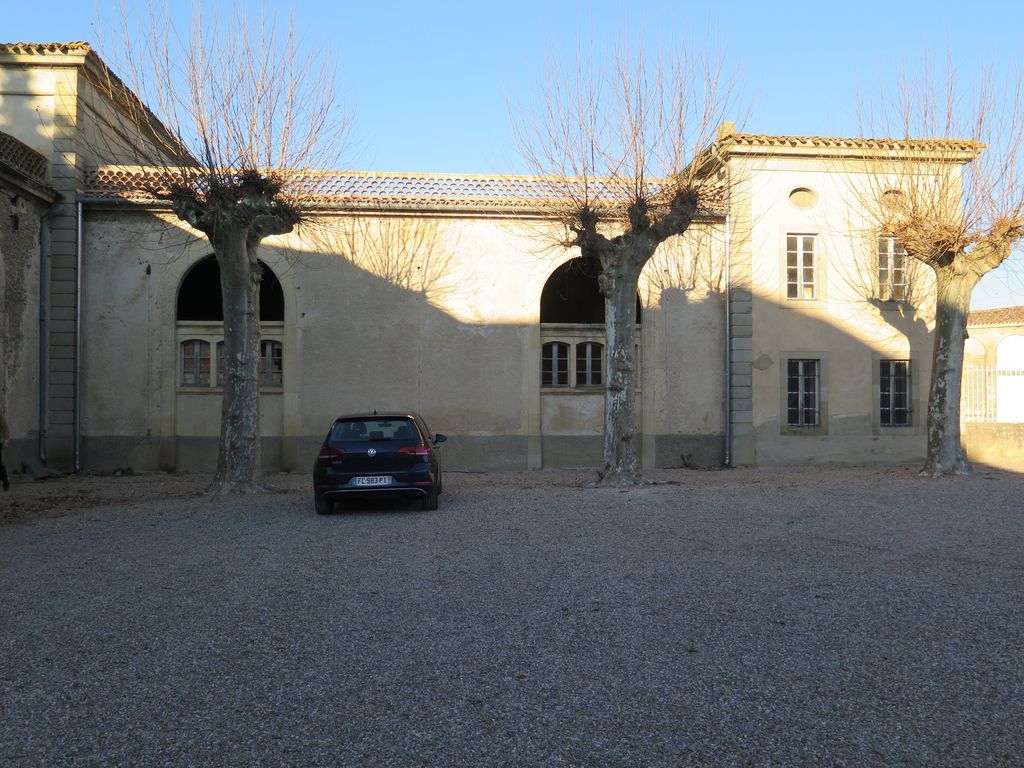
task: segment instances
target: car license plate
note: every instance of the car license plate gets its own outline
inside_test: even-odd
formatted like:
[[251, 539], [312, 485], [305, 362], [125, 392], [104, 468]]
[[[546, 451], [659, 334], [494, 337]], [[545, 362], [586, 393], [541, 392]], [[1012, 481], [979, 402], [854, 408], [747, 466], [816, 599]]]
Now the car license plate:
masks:
[[392, 483], [392, 476], [364, 476], [362, 477], [356, 477], [352, 479], [352, 484], [358, 486], [386, 486]]

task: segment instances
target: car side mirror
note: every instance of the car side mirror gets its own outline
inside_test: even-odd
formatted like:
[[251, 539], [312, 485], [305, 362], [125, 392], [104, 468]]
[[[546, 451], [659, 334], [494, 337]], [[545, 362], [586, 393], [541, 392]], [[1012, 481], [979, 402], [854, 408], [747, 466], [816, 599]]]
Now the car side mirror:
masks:
[[433, 441], [435, 445], [446, 442], [447, 438], [444, 434], [436, 433]]

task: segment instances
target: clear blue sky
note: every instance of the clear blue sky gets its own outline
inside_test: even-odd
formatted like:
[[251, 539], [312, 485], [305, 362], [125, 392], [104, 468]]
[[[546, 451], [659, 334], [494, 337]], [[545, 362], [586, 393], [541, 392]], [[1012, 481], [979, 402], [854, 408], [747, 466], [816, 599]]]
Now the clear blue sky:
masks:
[[[912, 64], [926, 50], [943, 60], [948, 49], [963, 76], [972, 76], [984, 62], [996, 65], [1024, 64], [1024, 3], [1017, 0], [904, 0], [847, 2], [787, 0], [781, 2], [664, 0], [519, 0], [513, 3], [394, 0], [378, 2], [335, 0], [294, 0], [299, 31], [319, 47], [335, 45], [340, 57], [340, 90], [356, 114], [350, 168], [395, 171], [513, 173], [525, 171], [512, 145], [507, 102], [526, 103], [543, 76], [545, 54], [551, 50], [575, 51], [579, 39], [601, 51], [623, 35], [664, 44], [718, 40], [752, 109], [746, 130], [776, 134], [827, 135], [856, 134], [855, 101], [858, 90], [873, 94], [905, 60]], [[118, 24], [120, 0], [51, 0], [40, 4], [3, 0], [5, 42], [96, 41], [100, 24]], [[976, 307], [1024, 303], [1024, 258], [990, 275], [976, 293]], [[287, 10], [289, 3], [267, 3]]]

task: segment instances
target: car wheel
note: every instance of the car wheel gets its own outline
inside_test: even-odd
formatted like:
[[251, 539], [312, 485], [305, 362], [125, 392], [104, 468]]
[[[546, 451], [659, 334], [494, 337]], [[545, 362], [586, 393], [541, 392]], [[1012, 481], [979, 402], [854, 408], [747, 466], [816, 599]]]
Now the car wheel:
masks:
[[314, 493], [314, 505], [316, 513], [320, 515], [324, 515], [328, 514], [332, 511], [333, 503], [323, 499]]
[[431, 485], [423, 499], [423, 509], [427, 511], [437, 510], [438, 506], [438, 489], [436, 485]]
[[443, 482], [442, 477], [439, 472], [437, 483], [437, 494], [440, 495], [443, 493]]

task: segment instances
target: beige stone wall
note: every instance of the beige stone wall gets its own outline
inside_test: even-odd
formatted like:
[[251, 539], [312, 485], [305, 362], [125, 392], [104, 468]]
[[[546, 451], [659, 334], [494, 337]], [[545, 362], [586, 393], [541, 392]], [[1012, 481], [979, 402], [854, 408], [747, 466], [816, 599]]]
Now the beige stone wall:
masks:
[[[598, 392], [541, 392], [539, 298], [550, 273], [574, 254], [546, 247], [542, 225], [528, 219], [449, 216], [390, 218], [400, 240], [405, 219], [429, 220], [429, 243], [404, 254], [405, 265], [375, 259], [373, 244], [384, 224], [370, 216], [351, 232], [343, 219], [333, 219], [268, 243], [260, 256], [279, 278], [285, 292], [285, 322], [276, 332], [284, 345], [285, 387], [265, 395], [263, 423], [268, 460], [304, 469], [329, 422], [341, 412], [408, 407], [423, 413], [433, 428], [454, 436], [446, 450], [453, 465], [524, 467], [597, 464], [603, 427], [603, 400]], [[734, 192], [732, 212], [731, 413], [736, 463], [917, 460], [924, 454], [923, 418], [929, 374], [931, 317], [927, 299], [900, 304], [872, 301], [875, 235], [855, 214], [847, 181], [820, 160], [761, 160], [745, 170]], [[210, 249], [169, 219], [161, 223], [152, 213], [88, 210], [86, 228], [86, 436], [99, 456], [168, 468], [205, 466], [215, 453], [220, 391], [184, 391], [177, 384], [179, 335], [173, 330], [175, 294], [185, 272]], [[725, 227], [722, 221], [693, 234], [687, 244], [658, 254], [641, 281], [641, 447], [644, 466], [714, 465], [722, 461], [725, 424]], [[793, 356], [821, 359], [821, 428], [795, 431], [785, 426], [785, 361]], [[886, 358], [911, 359], [912, 423], [908, 428], [879, 426], [878, 366]], [[794, 302], [785, 295], [785, 239], [788, 232], [811, 233], [817, 237], [816, 299]], [[797, 186], [815, 190], [817, 205], [799, 209], [789, 198]]]
[[80, 138], [76, 128], [78, 113], [78, 66], [83, 59], [79, 56], [30, 57], [9, 55], [0, 67], [0, 114], [4, 115], [1, 128], [42, 154], [49, 161], [49, 181], [61, 198], [51, 206], [47, 225], [50, 244], [47, 267], [48, 344], [47, 431], [48, 454], [53, 466], [71, 469], [73, 452], [74, 392], [73, 382], [76, 303], [76, 195], [81, 186], [84, 167], [80, 160]]
[[4, 456], [9, 470], [17, 470], [23, 458], [34, 458], [37, 454], [39, 365], [39, 245], [40, 217], [46, 207], [18, 186], [0, 180], [0, 408], [4, 413], [11, 431], [11, 445]]
[[[524, 467], [558, 464], [593, 464], [603, 426], [603, 397], [577, 394], [540, 395], [540, 294], [550, 273], [573, 254], [544, 246], [536, 222], [515, 219], [442, 217], [430, 220], [430, 244], [411, 254], [411, 274], [373, 259], [369, 244], [346, 256], [345, 220], [334, 219], [267, 243], [260, 256], [280, 280], [285, 296], [285, 321], [276, 332], [284, 345], [284, 388], [264, 395], [262, 421], [267, 453], [286, 467], [305, 469], [331, 420], [343, 412], [403, 408], [421, 411], [432, 427], [453, 437], [445, 448], [451, 465]], [[93, 460], [115, 466], [198, 468], [214, 457], [220, 404], [220, 390], [196, 391], [177, 386], [178, 363], [174, 313], [178, 287], [187, 270], [211, 250], [166, 215], [89, 208], [86, 216], [83, 356], [84, 436]], [[645, 464], [715, 463], [707, 456], [721, 453], [724, 304], [708, 285], [689, 282], [672, 270], [688, 258], [682, 251], [657, 260], [659, 273], [646, 275], [642, 290], [642, 403]], [[421, 276], [443, 265], [439, 279]]]
[[[810, 461], [894, 461], [919, 459], [924, 452], [924, 410], [930, 373], [932, 306], [928, 276], [919, 277], [918, 298], [914, 303], [879, 302], [874, 300], [876, 232], [860, 214], [855, 184], [862, 183], [852, 167], [845, 170], [820, 159], [777, 157], [746, 161], [737, 172], [742, 179], [734, 206], [738, 229], [750, 235], [737, 240], [736, 261], [750, 264], [753, 335], [748, 350], [752, 371], [751, 438], [739, 437], [738, 462], [779, 463]], [[821, 428], [814, 429], [787, 428], [785, 363], [787, 359], [821, 359]], [[878, 418], [878, 375], [879, 359], [911, 359], [912, 427], [880, 428]], [[787, 298], [786, 239], [790, 233], [815, 235], [815, 297], [809, 300]], [[803, 188], [813, 190], [814, 204], [803, 208], [790, 199], [792, 191]], [[797, 195], [796, 203], [806, 203], [806, 195]]]

